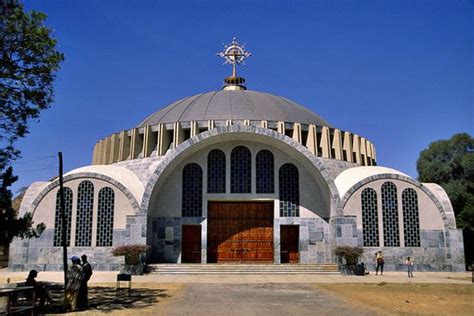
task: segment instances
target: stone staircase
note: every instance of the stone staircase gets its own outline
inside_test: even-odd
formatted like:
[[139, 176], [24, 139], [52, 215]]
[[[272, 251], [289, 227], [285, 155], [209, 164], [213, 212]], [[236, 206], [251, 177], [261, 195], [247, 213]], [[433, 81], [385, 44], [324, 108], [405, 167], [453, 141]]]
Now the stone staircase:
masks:
[[302, 275], [307, 274], [339, 274], [338, 266], [335, 264], [149, 264], [152, 275], [209, 275], [215, 274], [222, 275], [228, 274], [229, 275], [241, 274], [246, 275], [279, 275], [298, 274]]

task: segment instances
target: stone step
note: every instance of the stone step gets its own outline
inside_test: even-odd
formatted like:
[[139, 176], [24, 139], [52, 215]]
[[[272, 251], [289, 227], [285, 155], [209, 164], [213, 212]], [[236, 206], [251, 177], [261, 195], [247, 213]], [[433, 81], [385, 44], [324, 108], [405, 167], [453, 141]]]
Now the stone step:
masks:
[[151, 264], [149, 266], [152, 274], [158, 274], [162, 275], [167, 274], [338, 274], [339, 272], [337, 265], [333, 264], [313, 264], [309, 265], [305, 264], [289, 265], [251, 264]]

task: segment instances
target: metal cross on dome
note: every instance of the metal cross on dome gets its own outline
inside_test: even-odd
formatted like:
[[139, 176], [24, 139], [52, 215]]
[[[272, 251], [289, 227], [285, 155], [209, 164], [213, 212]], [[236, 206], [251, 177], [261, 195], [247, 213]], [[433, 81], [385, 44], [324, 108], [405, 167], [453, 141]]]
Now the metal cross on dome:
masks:
[[233, 77], [236, 77], [236, 65], [242, 64], [245, 65], [244, 60], [252, 55], [251, 53], [245, 50], [245, 44], [240, 44], [236, 41], [236, 37], [233, 37], [231, 44], [228, 45], [224, 43], [224, 50], [216, 54], [225, 59], [224, 64], [232, 64], [233, 69], [232, 74]]

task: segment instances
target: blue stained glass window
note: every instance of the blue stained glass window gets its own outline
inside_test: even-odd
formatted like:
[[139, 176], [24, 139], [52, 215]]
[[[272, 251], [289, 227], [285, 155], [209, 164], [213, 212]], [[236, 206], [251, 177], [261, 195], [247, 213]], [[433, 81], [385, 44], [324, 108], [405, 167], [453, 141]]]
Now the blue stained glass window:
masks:
[[203, 174], [202, 169], [199, 165], [194, 163], [190, 163], [185, 166], [182, 173], [182, 217], [198, 217], [202, 216], [202, 192]]
[[292, 164], [287, 163], [281, 166], [279, 170], [279, 189], [280, 211], [280, 216], [285, 217], [299, 217], [299, 173], [297, 167]]
[[251, 154], [249, 149], [243, 146], [238, 146], [233, 149], [231, 153], [231, 193], [251, 193]]
[[225, 154], [223, 151], [216, 149], [213, 150], [208, 153], [208, 166], [207, 183], [207, 187], [208, 193], [225, 193], [226, 179], [226, 159]]
[[266, 150], [261, 150], [256, 157], [256, 193], [274, 193], [274, 156], [270, 151]]

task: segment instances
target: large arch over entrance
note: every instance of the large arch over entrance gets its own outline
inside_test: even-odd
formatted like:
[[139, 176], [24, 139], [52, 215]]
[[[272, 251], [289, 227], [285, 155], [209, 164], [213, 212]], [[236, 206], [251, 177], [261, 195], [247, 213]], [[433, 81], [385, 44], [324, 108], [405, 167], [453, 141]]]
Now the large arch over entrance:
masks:
[[313, 172], [313, 176], [319, 187], [327, 198], [330, 216], [342, 215], [342, 208], [340, 208], [340, 199], [338, 191], [334, 183], [333, 179], [328, 177], [329, 171], [323, 162], [321, 158], [315, 156], [306, 148], [286, 135], [267, 129], [254, 126], [250, 126], [233, 125], [231, 126], [219, 127], [197, 135], [189, 139], [173, 149], [168, 151], [161, 162], [153, 172], [145, 187], [142, 201], [140, 207], [141, 213], [146, 213], [149, 209], [151, 199], [155, 192], [160, 189], [163, 181], [172, 172], [173, 168], [179, 164], [190, 155], [197, 152], [210, 145], [231, 140], [239, 140], [243, 139], [263, 142], [275, 147], [295, 157], [303, 165], [309, 170]]
[[[306, 251], [308, 255], [302, 257], [303, 262], [309, 262], [319, 255], [313, 254], [310, 260], [308, 245], [309, 239], [308, 226], [311, 226], [314, 234], [322, 234], [323, 230], [327, 233], [329, 218], [335, 213], [338, 197], [331, 189], [328, 182], [335, 188], [334, 184], [324, 176], [328, 174], [321, 161], [302, 146], [286, 136], [270, 130], [248, 126], [232, 126], [215, 129], [197, 136], [167, 153], [162, 162], [154, 171], [146, 187], [140, 212], [147, 215], [147, 243], [153, 247], [151, 260], [158, 262], [200, 262], [249, 261], [280, 262], [280, 235], [288, 231], [280, 231], [280, 225], [294, 225], [302, 234], [292, 233], [292, 238], [301, 239], [302, 251]], [[232, 189], [231, 173], [235, 171], [232, 167], [232, 154], [236, 148], [245, 148], [251, 158], [252, 182], [250, 191], [236, 192]], [[282, 183], [278, 181], [281, 167], [293, 164], [300, 176], [301, 199], [297, 202], [300, 207], [289, 213], [281, 210], [291, 204], [278, 202], [290, 198], [289, 193], [281, 195]], [[217, 149], [221, 151], [226, 163], [226, 187], [224, 191], [217, 193], [212, 189], [208, 192], [208, 155]], [[257, 192], [257, 155], [265, 150], [274, 154], [274, 189], [267, 192]], [[199, 178], [201, 196], [192, 199], [193, 203], [202, 203], [202, 212], [184, 212], [183, 206], [189, 204], [182, 194], [185, 187], [185, 172], [191, 165], [204, 172]], [[216, 235], [217, 230], [228, 231], [227, 235], [232, 236], [233, 243], [222, 236]], [[216, 249], [216, 242], [220, 248], [228, 247], [234, 254]], [[201, 259], [195, 254], [197, 247], [201, 247]], [[316, 242], [325, 243], [324, 239], [312, 237]], [[249, 237], [245, 231], [257, 232]], [[254, 216], [250, 214], [253, 210], [260, 214]]]

